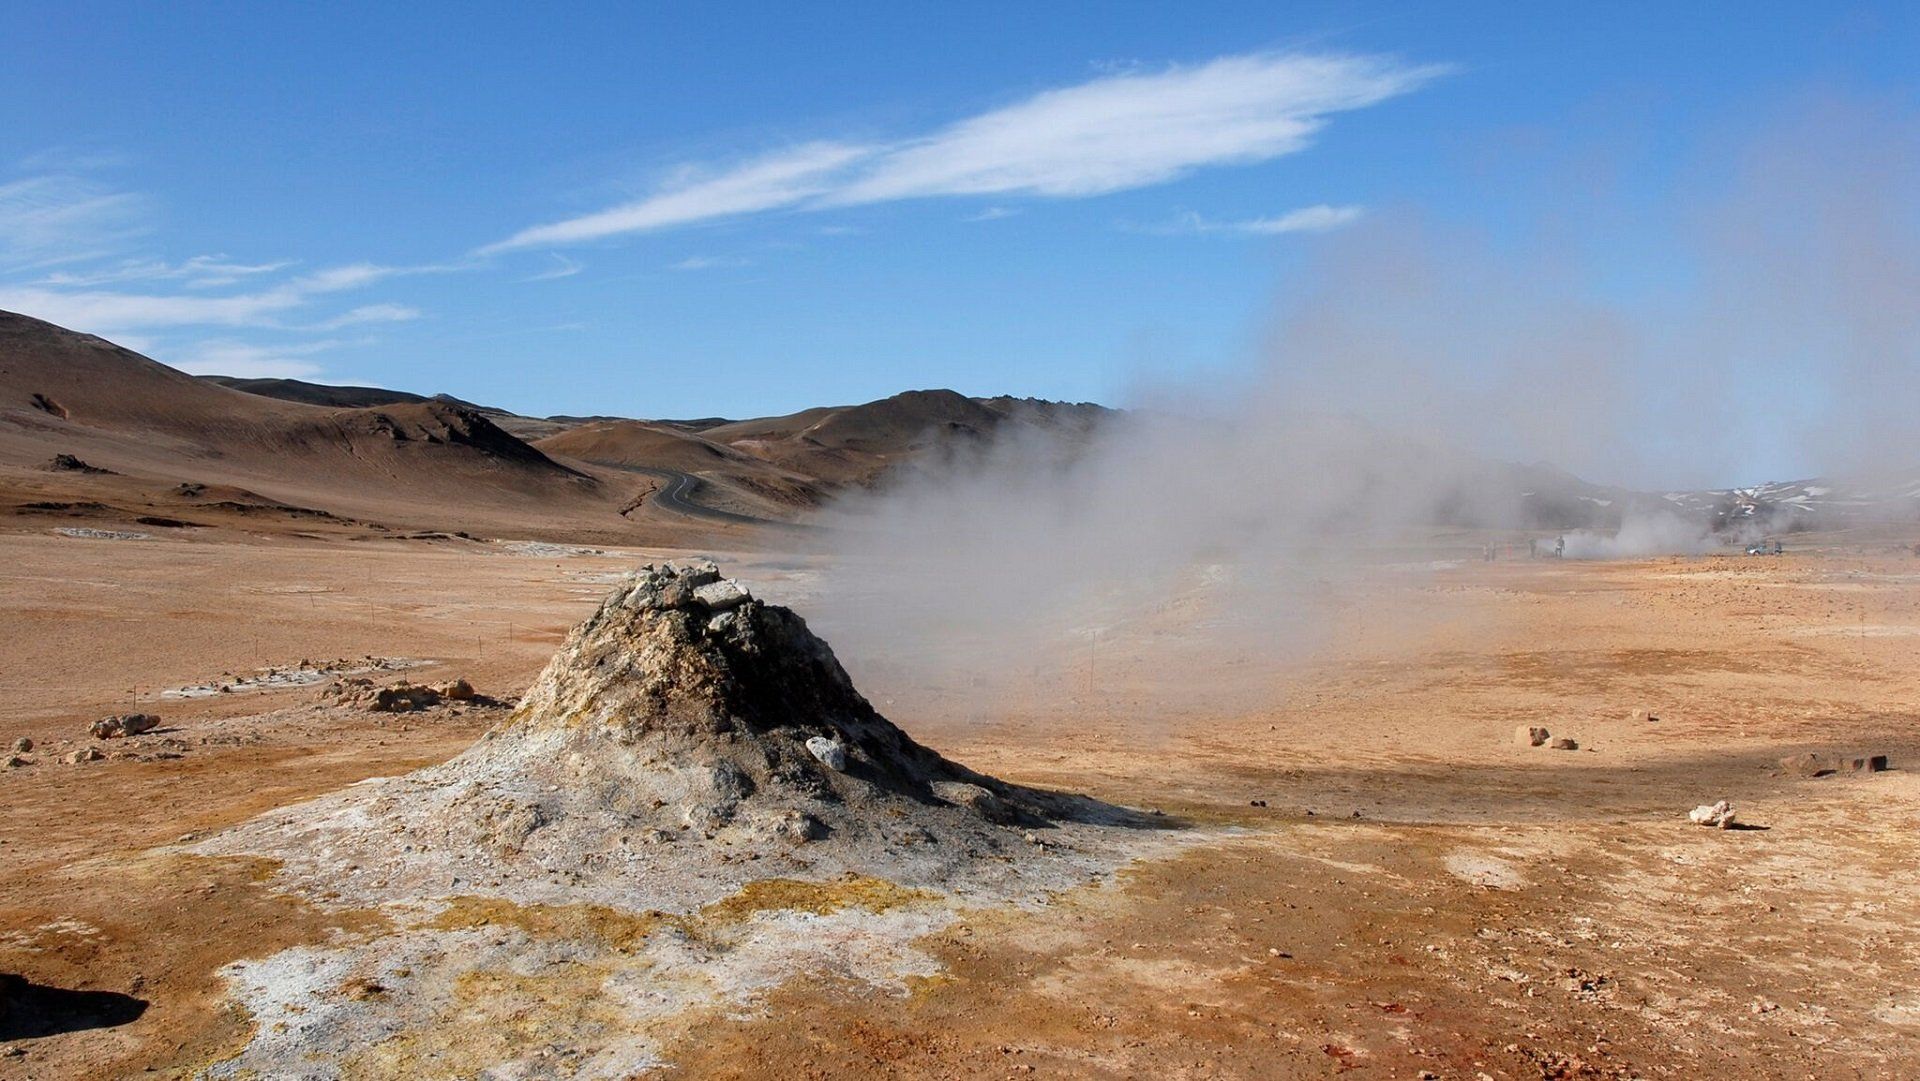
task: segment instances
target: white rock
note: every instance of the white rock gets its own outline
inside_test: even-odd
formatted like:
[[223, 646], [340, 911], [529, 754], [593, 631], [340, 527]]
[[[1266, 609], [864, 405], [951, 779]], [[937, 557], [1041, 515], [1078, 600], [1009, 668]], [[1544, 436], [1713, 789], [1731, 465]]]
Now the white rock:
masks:
[[1734, 825], [1736, 820], [1733, 808], [1729, 801], [1721, 800], [1713, 804], [1697, 806], [1689, 814], [1689, 820], [1696, 824], [1713, 828], [1728, 829]]
[[699, 586], [693, 590], [693, 595], [696, 600], [710, 609], [723, 610], [736, 607], [751, 599], [750, 593], [738, 581], [731, 579], [722, 579]]
[[847, 767], [847, 759], [845, 747], [835, 740], [820, 736], [813, 736], [806, 741], [806, 747], [813, 756], [823, 764], [837, 772], [844, 772]]

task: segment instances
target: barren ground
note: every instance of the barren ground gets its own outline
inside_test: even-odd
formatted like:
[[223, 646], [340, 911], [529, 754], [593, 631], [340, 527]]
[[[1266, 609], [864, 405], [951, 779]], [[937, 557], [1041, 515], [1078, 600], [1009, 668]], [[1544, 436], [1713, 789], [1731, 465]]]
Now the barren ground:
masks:
[[[1641, 563], [1469, 562], [1371, 587], [1364, 619], [1233, 709], [1142, 711], [1160, 677], [1147, 642], [1113, 642], [1103, 678], [1069, 701], [979, 714], [954, 688], [887, 688], [882, 711], [927, 744], [988, 773], [1168, 812], [1201, 839], [1033, 910], [973, 910], [919, 944], [939, 965], [898, 985], [801, 975], [726, 1008], [685, 1013], [659, 1029], [665, 1077], [1421, 1077], [1899, 1077], [1920, 1075], [1920, 772], [1920, 665], [1920, 559], [1838, 546], [1775, 558], [1704, 558]], [[171, 699], [160, 692], [270, 665], [371, 656], [429, 661], [410, 676], [468, 676], [484, 693], [517, 694], [618, 572], [655, 553], [577, 554], [472, 543], [203, 534], [132, 541], [59, 537], [41, 526], [0, 536], [0, 737], [34, 739], [33, 764], [0, 771], [0, 971], [26, 976], [43, 1005], [78, 1002], [89, 1026], [43, 1034], [1, 1025], [0, 1077], [188, 1076], [247, 1042], [256, 1022], [226, 1000], [223, 964], [376, 931], [380, 914], [318, 910], [272, 891], [270, 864], [158, 851], [298, 799], [450, 757], [500, 716], [473, 708], [388, 718], [315, 708], [315, 686]], [[1864, 777], [1791, 778], [1774, 763], [1801, 749], [1888, 753], [1895, 770]], [[164, 716], [160, 732], [101, 745], [107, 760], [65, 765], [92, 719], [137, 706]], [[1754, 829], [1720, 832], [1688, 825], [1686, 810], [1725, 796]], [[456, 1047], [410, 1059], [407, 1076], [473, 1076]], [[1533, 723], [1580, 741], [1578, 752], [1515, 746], [1513, 728]], [[745, 556], [728, 565], [748, 581], [789, 579], [801, 563]], [[505, 1042], [540, 1040], [539, 1018], [503, 1018]]]

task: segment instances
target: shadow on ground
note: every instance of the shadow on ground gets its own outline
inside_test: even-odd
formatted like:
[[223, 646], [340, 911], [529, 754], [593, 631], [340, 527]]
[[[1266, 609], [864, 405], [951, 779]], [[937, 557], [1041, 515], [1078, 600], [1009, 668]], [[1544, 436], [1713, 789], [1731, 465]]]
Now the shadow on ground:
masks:
[[66, 989], [37, 984], [16, 975], [0, 974], [0, 1041], [43, 1037], [57, 1034], [120, 1026], [136, 1020], [144, 1014], [148, 1002], [120, 992]]

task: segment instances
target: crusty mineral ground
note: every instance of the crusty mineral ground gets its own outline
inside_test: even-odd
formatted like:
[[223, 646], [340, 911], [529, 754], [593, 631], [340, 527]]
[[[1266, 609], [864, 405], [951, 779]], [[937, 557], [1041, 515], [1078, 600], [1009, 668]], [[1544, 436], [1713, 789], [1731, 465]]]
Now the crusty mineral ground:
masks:
[[[757, 599], [709, 563], [649, 565], [621, 583], [568, 638], [511, 716], [453, 761], [409, 775], [371, 781], [267, 816], [193, 846], [196, 856], [267, 856], [281, 865], [271, 885], [329, 908], [377, 911], [392, 924], [390, 933], [292, 949], [229, 969], [233, 998], [259, 1025], [242, 1053], [213, 1065], [212, 1076], [339, 1076], [476, 1071], [615, 1079], [659, 1063], [657, 1031], [694, 1008], [744, 1001], [789, 978], [823, 972], [883, 987], [940, 971], [914, 942], [954, 921], [958, 905], [1033, 903], [1086, 884], [1146, 850], [1157, 819], [1084, 799], [1021, 788], [970, 771], [921, 746], [871, 708], [826, 646], [793, 611]], [[529, 1034], [501, 1035], [505, 1018], [530, 1018]]]
[[[1920, 773], [1919, 561], [1839, 536], [1776, 559], [1729, 557], [1614, 564], [1476, 561], [1372, 578], [1322, 652], [1256, 681], [1215, 673], [1244, 696], [1200, 711], [1146, 707], [1195, 676], [1156, 665], [1152, 636], [1103, 638], [1099, 682], [983, 715], [959, 684], [919, 691], [888, 679], [885, 658], [841, 657], [873, 702], [923, 744], [988, 776], [1166, 813], [1187, 828], [1154, 832], [1117, 876], [1010, 904], [988, 889], [970, 899], [872, 874], [773, 868], [720, 897], [644, 914], [582, 900], [442, 892], [411, 908], [342, 887], [328, 899], [284, 856], [194, 854], [192, 847], [371, 778], [449, 762], [507, 720], [503, 712], [465, 709], [382, 716], [317, 706], [312, 686], [154, 702], [157, 691], [311, 658], [414, 657], [419, 682], [467, 676], [483, 693], [518, 696], [622, 574], [659, 554], [514, 555], [475, 546], [214, 538], [129, 542], [22, 533], [2, 536], [0, 741], [33, 737], [32, 765], [0, 771], [0, 967], [26, 978], [25, 1005], [0, 1023], [2, 1077], [182, 1076], [342, 1041], [310, 1067], [358, 1077], [470, 1077], [485, 1064], [520, 1063], [497, 1076], [586, 1076], [645, 1061], [662, 1077], [1404, 1077], [1899, 1077], [1920, 1075]], [[41, 749], [85, 745], [88, 722], [134, 709], [162, 714], [161, 730], [104, 744], [107, 760], [68, 767]], [[1888, 753], [1893, 771], [1852, 777], [1789, 777], [1777, 760], [1802, 751]], [[806, 562], [727, 556], [727, 568], [769, 598], [805, 594]], [[1686, 811], [1725, 797], [1753, 830], [1690, 826]], [[1579, 752], [1515, 746], [1523, 724], [1577, 739]], [[1074, 858], [1016, 842], [1016, 862]]]

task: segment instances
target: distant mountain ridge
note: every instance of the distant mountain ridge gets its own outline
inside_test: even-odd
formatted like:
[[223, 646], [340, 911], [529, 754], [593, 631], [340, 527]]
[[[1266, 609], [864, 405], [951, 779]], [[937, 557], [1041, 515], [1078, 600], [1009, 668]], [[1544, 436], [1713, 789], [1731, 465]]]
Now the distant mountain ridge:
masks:
[[[879, 486], [902, 467], [1021, 431], [1076, 444], [1123, 415], [1098, 404], [964, 395], [949, 389], [913, 390], [856, 405], [818, 407], [771, 418], [660, 420], [608, 417], [526, 417], [452, 397], [293, 380], [190, 376], [107, 341], [17, 314], [0, 312], [0, 472], [26, 470], [41, 478], [55, 459], [81, 460], [95, 472], [68, 472], [70, 483], [133, 484], [142, 479], [241, 487], [282, 502], [379, 520], [539, 523], [540, 527], [623, 537], [635, 526], [699, 514], [733, 523], [793, 518], [845, 489]], [[1469, 461], [1432, 500], [1439, 525], [1529, 530], [1612, 529], [1636, 515], [1673, 515], [1734, 536], [1920, 520], [1920, 472], [1859, 482], [1812, 479], [1725, 490], [1644, 492], [1592, 483], [1550, 465]], [[1375, 433], [1402, 453], [1422, 453], [1399, 439]]]

